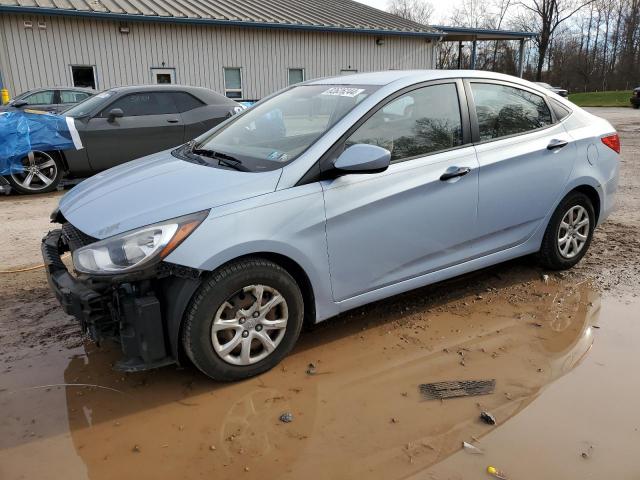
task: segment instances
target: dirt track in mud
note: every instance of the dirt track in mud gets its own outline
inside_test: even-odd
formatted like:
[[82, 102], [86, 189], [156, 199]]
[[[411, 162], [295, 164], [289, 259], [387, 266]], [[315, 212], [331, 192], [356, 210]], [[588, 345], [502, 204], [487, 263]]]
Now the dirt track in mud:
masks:
[[[256, 379], [230, 385], [213, 383], [192, 369], [165, 368], [152, 372], [122, 375], [109, 368], [118, 357], [115, 347], [84, 343], [74, 321], [63, 314], [49, 292], [41, 270], [0, 275], [0, 409], [0, 479], [91, 478], [303, 478], [487, 478], [483, 471], [489, 463], [506, 470], [512, 479], [636, 478], [640, 425], [635, 410], [640, 398], [634, 356], [639, 337], [640, 298], [640, 114], [629, 109], [597, 109], [597, 114], [610, 119], [622, 134], [623, 154], [618, 210], [598, 231], [588, 254], [578, 268], [561, 274], [541, 271], [529, 258], [512, 262], [361, 308], [303, 333], [299, 346], [278, 368]], [[13, 244], [22, 232], [37, 242], [18, 246], [0, 262], [0, 271], [39, 264], [37, 240], [47, 229], [47, 217], [57, 198], [56, 194], [20, 201], [20, 211], [28, 211], [35, 220], [18, 225], [12, 198], [0, 198], [0, 218], [4, 224], [1, 245]], [[496, 391], [492, 395], [437, 401], [423, 401], [416, 386], [427, 381], [496, 378]], [[484, 425], [477, 417], [483, 408], [497, 417], [497, 426]], [[460, 449], [462, 441], [474, 443], [486, 453], [474, 456]], [[292, 423], [280, 423], [279, 416], [287, 411], [293, 415]], [[308, 363], [315, 363], [316, 375], [307, 375]], [[94, 386], [60, 386], [56, 384], [86, 384]]]

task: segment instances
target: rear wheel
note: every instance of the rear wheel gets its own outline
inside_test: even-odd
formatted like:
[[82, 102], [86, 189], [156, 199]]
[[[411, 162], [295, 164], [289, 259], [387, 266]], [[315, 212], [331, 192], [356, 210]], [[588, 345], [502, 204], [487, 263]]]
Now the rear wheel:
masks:
[[21, 159], [23, 171], [18, 173], [14, 173], [6, 177], [13, 189], [20, 193], [25, 194], [43, 193], [55, 190], [59, 184], [62, 178], [62, 167], [59, 156], [57, 154], [38, 151], [31, 151], [28, 155]]
[[586, 254], [591, 242], [596, 220], [592, 202], [585, 194], [578, 192], [573, 192], [563, 199], [551, 218], [544, 236], [539, 254], [540, 263], [547, 268], [559, 270], [571, 268]]
[[256, 258], [234, 262], [218, 270], [201, 286], [188, 307], [182, 335], [182, 342], [186, 353], [193, 363], [204, 373], [215, 380], [230, 381], [251, 377], [271, 369], [294, 347], [302, 327], [304, 307], [302, 294], [294, 279], [282, 268], [273, 262]]

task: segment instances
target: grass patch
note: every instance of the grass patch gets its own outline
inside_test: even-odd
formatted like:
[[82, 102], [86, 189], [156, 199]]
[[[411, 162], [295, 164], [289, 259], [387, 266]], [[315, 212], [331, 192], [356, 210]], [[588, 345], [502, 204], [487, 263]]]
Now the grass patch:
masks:
[[602, 92], [597, 92], [575, 93], [569, 95], [569, 100], [581, 107], [630, 107], [631, 105], [629, 100], [632, 95], [632, 91], [604, 91]]

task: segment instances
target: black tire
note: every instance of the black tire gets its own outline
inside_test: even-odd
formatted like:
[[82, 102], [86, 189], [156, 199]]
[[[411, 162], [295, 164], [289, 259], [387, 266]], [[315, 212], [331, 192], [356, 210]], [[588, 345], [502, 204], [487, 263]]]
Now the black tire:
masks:
[[[50, 185], [45, 185], [39, 178], [35, 177], [31, 188], [24, 187], [24, 174], [19, 174], [9, 175], [5, 177], [11, 186], [16, 192], [23, 194], [34, 194], [50, 192], [56, 190], [63, 177], [63, 165], [59, 153], [55, 152], [45, 152], [33, 151], [36, 164], [42, 164], [51, 160], [56, 166], [47, 168], [43, 172], [46, 177], [51, 179]], [[26, 156], [22, 163], [27, 166], [30, 164]]]
[[633, 108], [636, 109], [640, 109], [640, 103], [635, 103], [634, 105], [633, 103]]
[[[571, 268], [579, 262], [586, 253], [592, 240], [596, 219], [594, 208], [592, 203], [588, 196], [580, 192], [571, 192], [562, 200], [552, 216], [550, 220], [544, 235], [538, 257], [540, 264], [546, 268], [554, 270], [563, 270]], [[582, 206], [587, 212], [589, 219], [588, 235], [585, 243], [581, 250], [572, 258], [567, 258], [561, 254], [558, 242], [559, 229], [563, 218], [568, 211], [575, 206]]]
[[[220, 381], [236, 381], [254, 376], [273, 368], [292, 350], [299, 336], [303, 324], [304, 314], [304, 301], [299, 286], [289, 273], [277, 264], [261, 258], [247, 258], [228, 264], [213, 272], [194, 295], [186, 311], [182, 334], [182, 343], [186, 354], [196, 367], [212, 379]], [[264, 285], [276, 289], [285, 299], [288, 311], [288, 318], [284, 335], [274, 351], [264, 358], [250, 365], [235, 365], [224, 360], [214, 349], [211, 334], [214, 318], [219, 307], [235, 294], [247, 286], [256, 284]]]

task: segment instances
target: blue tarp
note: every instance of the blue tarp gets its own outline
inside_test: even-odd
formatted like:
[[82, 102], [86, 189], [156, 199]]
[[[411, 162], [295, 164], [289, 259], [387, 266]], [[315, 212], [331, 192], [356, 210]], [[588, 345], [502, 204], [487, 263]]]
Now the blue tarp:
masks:
[[29, 111], [16, 110], [0, 112], [0, 175], [9, 175], [13, 173], [18, 173], [23, 171], [22, 159], [31, 151], [46, 151], [63, 150], [73, 148], [80, 149], [82, 146], [73, 119], [59, 115]]

